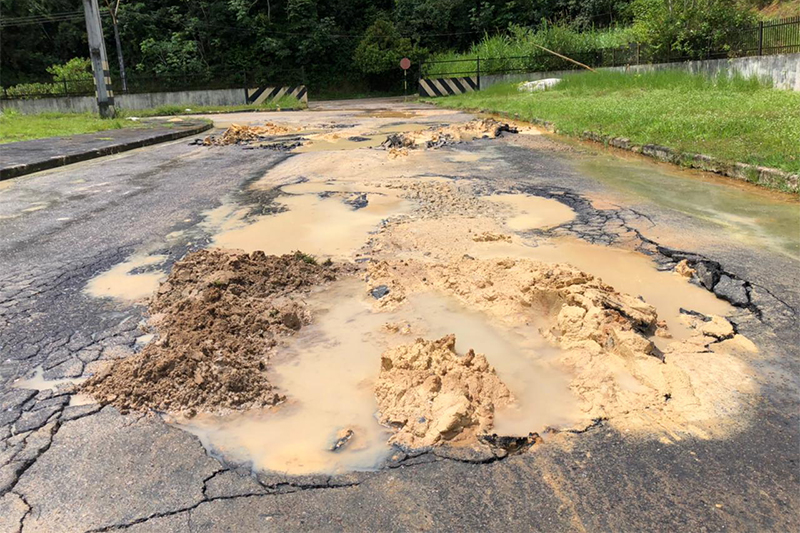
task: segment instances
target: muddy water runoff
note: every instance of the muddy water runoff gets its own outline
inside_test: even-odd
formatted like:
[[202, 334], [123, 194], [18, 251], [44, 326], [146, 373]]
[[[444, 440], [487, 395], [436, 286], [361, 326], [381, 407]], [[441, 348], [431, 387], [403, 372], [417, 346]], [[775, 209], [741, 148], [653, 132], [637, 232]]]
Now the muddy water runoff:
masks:
[[728, 178], [618, 157], [601, 155], [578, 160], [577, 168], [580, 172], [609, 185], [629, 197], [646, 199], [660, 205], [708, 222], [724, 230], [730, 239], [753, 245], [763, 246], [795, 259], [800, 259], [800, 205], [795, 198]]
[[[462, 354], [471, 348], [488, 355], [499, 375], [518, 399], [516, 406], [496, 413], [495, 429], [502, 434], [516, 435], [570, 424], [577, 416], [577, 405], [568, 388], [568, 378], [551, 364], [558, 353], [529, 329], [524, 332], [501, 330], [489, 323], [485, 316], [468, 310], [444, 295], [432, 293], [411, 297], [402, 309], [389, 313], [373, 312], [368, 297], [363, 296], [363, 282], [348, 279], [312, 297], [308, 303], [320, 313], [316, 324], [308, 327], [273, 359], [274, 382], [291, 395], [286, 404], [271, 410], [258, 410], [227, 416], [200, 415], [190, 420], [175, 420], [181, 427], [198, 436], [206, 448], [230, 461], [249, 464], [256, 470], [273, 470], [292, 474], [331, 473], [375, 468], [391, 450], [387, 443], [390, 433], [378, 423], [373, 386], [379, 372], [381, 353], [393, 345], [411, 342], [418, 336], [434, 339], [452, 333], [456, 335], [458, 352]], [[337, 451], [332, 450], [338, 437], [353, 430], [353, 437]], [[407, 334], [393, 333], [383, 326], [388, 323], [402, 325]]]

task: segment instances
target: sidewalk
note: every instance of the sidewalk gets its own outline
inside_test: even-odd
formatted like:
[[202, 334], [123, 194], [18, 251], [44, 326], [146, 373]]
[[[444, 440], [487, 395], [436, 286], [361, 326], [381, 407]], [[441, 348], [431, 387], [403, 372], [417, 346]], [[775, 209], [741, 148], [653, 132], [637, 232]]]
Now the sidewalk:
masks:
[[0, 181], [44, 170], [117, 153], [198, 134], [211, 128], [212, 124], [206, 121], [197, 119], [184, 119], [180, 122], [169, 122], [165, 119], [150, 119], [141, 121], [147, 127], [109, 130], [88, 134], [75, 135], [67, 137], [56, 137], [0, 144]]

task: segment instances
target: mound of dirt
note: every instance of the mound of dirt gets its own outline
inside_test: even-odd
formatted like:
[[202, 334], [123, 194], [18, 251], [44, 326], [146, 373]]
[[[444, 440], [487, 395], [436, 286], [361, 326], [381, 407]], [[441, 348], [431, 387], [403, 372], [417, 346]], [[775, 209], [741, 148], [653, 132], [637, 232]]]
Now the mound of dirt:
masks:
[[479, 435], [486, 434], [492, 427], [495, 409], [512, 403], [513, 398], [506, 385], [502, 383], [484, 355], [477, 354], [471, 349], [463, 358], [455, 352], [455, 336], [450, 335], [434, 341], [419, 340], [387, 350], [382, 356], [380, 373], [375, 388], [381, 422], [397, 431], [389, 441], [412, 448], [472, 441]]
[[608, 418], [621, 430], [651, 428], [655, 419], [659, 428], [667, 427], [705, 437], [712, 434], [723, 435], [737, 420], [730, 415], [742, 409], [744, 395], [749, 394], [755, 386], [745, 363], [740, 359], [716, 350], [715, 346], [739, 337], [729, 322], [722, 317], [687, 314], [684, 320], [693, 332], [689, 338], [670, 343], [663, 352], [656, 348], [653, 338], [670, 334], [653, 307], [638, 298], [619, 292], [599, 279], [569, 265], [544, 263], [526, 259], [476, 259], [466, 256], [448, 263], [440, 264], [414, 260], [374, 262], [368, 269], [370, 283], [387, 285], [390, 293], [373, 304], [386, 310], [400, 308], [409, 295], [434, 289], [454, 296], [470, 309], [483, 312], [507, 327], [536, 327], [543, 337], [562, 349], [558, 364], [572, 375], [570, 387], [578, 400], [585, 425], [599, 418]]
[[158, 331], [158, 339], [133, 356], [117, 361], [104, 372], [89, 379], [83, 386], [83, 391], [96, 397], [100, 402], [113, 404], [122, 410], [135, 409], [154, 409], [173, 412], [216, 411], [231, 408], [240, 409], [274, 404], [282, 399], [269, 382], [266, 371], [270, 350], [281, 336], [292, 334], [310, 320], [300, 298], [309, 288], [332, 281], [340, 271], [336, 266], [319, 266], [303, 254], [268, 256], [262, 252], [244, 253], [219, 250], [202, 250], [190, 254], [175, 264], [169, 276], [150, 302], [151, 323]]
[[390, 150], [390, 155], [397, 154], [394, 150], [406, 148], [435, 148], [459, 142], [472, 140], [478, 138], [497, 138], [504, 132], [517, 133], [517, 129], [509, 124], [499, 122], [493, 119], [477, 119], [466, 123], [454, 124], [449, 126], [433, 128], [426, 130], [394, 134], [390, 136], [380, 145], [386, 149]]
[[225, 145], [249, 143], [262, 140], [267, 137], [289, 133], [294, 131], [287, 127], [268, 122], [263, 126], [252, 126], [233, 124], [227, 128], [223, 134], [218, 137], [210, 135], [204, 138], [203, 145]]

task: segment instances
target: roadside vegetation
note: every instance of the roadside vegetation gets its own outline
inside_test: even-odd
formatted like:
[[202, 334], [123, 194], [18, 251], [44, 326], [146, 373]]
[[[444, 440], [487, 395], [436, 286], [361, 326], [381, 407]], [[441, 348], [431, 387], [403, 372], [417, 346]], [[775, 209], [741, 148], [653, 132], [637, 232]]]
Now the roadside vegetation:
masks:
[[46, 113], [31, 115], [23, 115], [11, 109], [0, 112], [0, 143], [4, 143], [50, 137], [65, 136], [134, 127], [143, 127], [142, 123], [128, 119], [128, 117], [151, 117], [236, 112], [241, 111], [269, 111], [303, 109], [306, 105], [295, 98], [286, 96], [275, 102], [260, 105], [220, 106], [196, 106], [192, 104], [168, 105], [150, 109], [136, 110], [119, 109], [117, 118], [103, 119], [92, 113]]
[[135, 122], [120, 118], [108, 119], [103, 119], [93, 113], [45, 113], [33, 115], [24, 115], [12, 110], [6, 110], [0, 113], [0, 143], [5, 143], [57, 136], [65, 136], [141, 126]]
[[712, 78], [675, 71], [666, 71], [638, 74], [599, 71], [565, 76], [561, 82], [550, 90], [530, 93], [519, 91], [517, 84], [495, 85], [483, 91], [429, 100], [438, 105], [461, 109], [509, 113], [523, 120], [540, 119], [553, 122], [559, 133], [575, 136], [590, 131], [614, 137], [625, 137], [637, 144], [657, 144], [686, 152], [706, 154], [728, 162], [741, 162], [776, 168], [795, 173], [800, 172], [800, 93], [776, 90], [758, 80], [724, 76]]
[[[688, 57], [702, 57], [707, 47], [721, 48], [760, 18], [798, 14], [798, 0], [523, 0], [511, 2], [500, 0], [404, 0], [373, 2], [362, 0], [197, 0], [191, 2], [153, 0], [146, 2], [120, 1], [114, 20], [120, 35], [119, 46], [107, 47], [114, 91], [121, 93], [120, 58], [124, 59], [128, 87], [139, 91], [241, 87], [264, 83], [308, 86], [313, 97], [403, 93], [403, 75], [397, 64], [404, 55], [412, 60], [412, 76], [423, 60], [537, 54], [541, 50], [528, 46], [534, 42], [562, 53], [591, 53], [636, 42], [647, 53], [660, 54], [666, 51]], [[93, 89], [87, 68], [84, 19], [74, 0], [4, 2], [0, 72], [3, 88], [16, 94], [61, 94]], [[111, 45], [113, 31], [109, 24], [106, 35]]]

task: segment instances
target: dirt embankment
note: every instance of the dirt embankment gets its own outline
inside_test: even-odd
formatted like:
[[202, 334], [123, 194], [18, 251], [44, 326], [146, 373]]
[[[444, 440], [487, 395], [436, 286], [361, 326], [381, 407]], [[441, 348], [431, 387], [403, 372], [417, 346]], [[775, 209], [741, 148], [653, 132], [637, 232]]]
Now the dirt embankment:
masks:
[[261, 252], [247, 254], [222, 250], [202, 250], [190, 254], [177, 263], [150, 303], [151, 324], [158, 332], [158, 338], [139, 353], [113, 363], [106, 371], [91, 378], [82, 388], [103, 403], [110, 403], [121, 409], [152, 409], [175, 412], [186, 411], [215, 411], [227, 408], [240, 409], [274, 404], [282, 399], [269, 382], [266, 369], [270, 351], [283, 335], [291, 335], [310, 320], [301, 298], [310, 288], [332, 281], [341, 273], [340, 267], [318, 265], [303, 254], [268, 256]]
[[393, 134], [388, 136], [381, 146], [391, 151], [392, 156], [403, 155], [396, 150], [422, 148], [435, 148], [459, 142], [472, 140], [478, 138], [497, 138], [505, 132], [517, 133], [517, 129], [509, 124], [490, 119], [478, 119], [465, 123], [455, 124], [443, 127], [438, 127], [425, 130]]
[[375, 389], [381, 423], [396, 430], [390, 441], [413, 448], [471, 441], [488, 432], [492, 427], [495, 408], [507, 405], [513, 401], [511, 393], [484, 356], [471, 350], [462, 357], [455, 352], [455, 336], [451, 335], [430, 342], [419, 338], [413, 343], [399, 346], [388, 350], [381, 356], [381, 370]]

